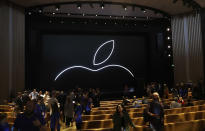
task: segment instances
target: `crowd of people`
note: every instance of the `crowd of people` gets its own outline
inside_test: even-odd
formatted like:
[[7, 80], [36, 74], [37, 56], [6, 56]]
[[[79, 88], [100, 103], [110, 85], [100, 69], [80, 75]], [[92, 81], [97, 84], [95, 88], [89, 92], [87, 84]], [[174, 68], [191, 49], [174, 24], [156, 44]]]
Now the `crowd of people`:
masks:
[[[164, 109], [168, 109], [179, 108], [189, 106], [193, 106], [193, 99], [204, 99], [205, 94], [204, 87], [202, 81], [200, 81], [196, 84], [190, 82], [185, 84], [181, 82], [182, 83], [177, 84], [172, 88], [167, 88], [169, 87], [165, 84], [162, 85], [155, 82], [153, 82], [147, 85], [144, 89], [144, 95], [146, 95], [141, 98], [143, 99], [137, 99], [135, 95], [131, 100], [126, 96], [130, 96], [125, 93], [126, 95], [122, 97], [122, 101], [123, 100], [121, 105], [117, 105], [116, 110], [116, 111], [113, 116], [113, 120], [114, 128], [112, 128], [116, 131], [125, 130], [125, 131], [129, 131], [129, 126], [135, 128], [134, 125], [131, 120], [127, 114], [126, 108], [124, 106], [128, 105], [129, 103], [134, 106], [132, 107], [135, 108], [140, 108], [144, 105], [142, 104], [147, 104], [147, 106], [144, 110], [143, 115], [144, 119], [144, 123], [148, 123], [149, 127], [154, 131], [162, 131], [164, 126]], [[169, 94], [174, 99], [170, 102], [164, 102], [166, 101], [164, 100], [169, 98]], [[153, 98], [152, 99], [151, 103], [147, 100], [151, 98]]]
[[[35, 89], [31, 92], [26, 91], [22, 92], [18, 92], [17, 96], [15, 100], [15, 108], [16, 118], [14, 122], [13, 129], [15, 131], [26, 131], [30, 130], [33, 131], [42, 130], [46, 130], [47, 125], [53, 131], [60, 131], [62, 122], [68, 127], [72, 127], [74, 121], [77, 130], [81, 130], [82, 124], [82, 114], [89, 115], [92, 110], [92, 107], [100, 107], [100, 100], [101, 94], [99, 89], [86, 89], [76, 88], [68, 92], [58, 91], [54, 90], [50, 93], [49, 91], [42, 92]], [[128, 99], [129, 93], [124, 93], [122, 104], [117, 105], [116, 110], [112, 117], [114, 127], [112, 128], [116, 131], [124, 130], [129, 131], [130, 126], [134, 128], [135, 127], [126, 110], [126, 107], [128, 104], [133, 106], [133, 108], [139, 108], [143, 107], [143, 104], [147, 104], [143, 114], [145, 124], [148, 121], [151, 129], [159, 131], [163, 130], [164, 116], [164, 109], [179, 108], [185, 106], [193, 106], [192, 99], [202, 99], [202, 97], [204, 92], [201, 81], [197, 84], [188, 83], [184, 84], [184, 83], [177, 84], [173, 88], [169, 88], [166, 84], [161, 85], [155, 82], [150, 83], [144, 89], [145, 95], [139, 100], [135, 95], [132, 99]], [[9, 126], [6, 122], [7, 114], [0, 114], [0, 130], [6, 131], [9, 130]], [[170, 103], [166, 103], [164, 100], [168, 98], [171, 93], [174, 99]], [[152, 98], [151, 102], [148, 100]]]
[[[191, 82], [183, 83], [184, 82], [176, 83], [172, 88], [168, 88], [167, 84], [161, 84], [156, 82], [152, 82], [148, 84], [144, 87], [144, 95], [148, 97], [151, 97], [153, 93], [154, 92], [158, 92], [161, 98], [168, 98], [169, 93], [172, 93], [174, 97], [179, 97], [186, 98], [190, 96], [193, 96], [193, 98], [198, 99], [203, 99], [205, 95], [205, 90], [203, 84], [203, 82], [204, 81], [200, 80], [196, 83]], [[192, 92], [192, 94], [189, 93]]]
[[[29, 131], [46, 130], [49, 124], [51, 131], [60, 131], [60, 122], [65, 123], [66, 127], [73, 126], [73, 122], [75, 122], [76, 127], [79, 131], [81, 129], [82, 121], [82, 114], [90, 114], [92, 107], [100, 107], [100, 90], [91, 88], [87, 90], [88, 89], [75, 88], [74, 90], [67, 92], [53, 90], [51, 93], [48, 91], [43, 92], [41, 91], [37, 92], [36, 88], [31, 92], [26, 91], [22, 92], [18, 92], [17, 96], [15, 100], [15, 108], [14, 110], [16, 118], [14, 122], [13, 129], [15, 131]], [[0, 124], [0, 129], [3, 128], [3, 131], [7, 131], [8, 123], [5, 123], [4, 120], [7, 117], [5, 113], [0, 117], [0, 123], [2, 120], [4, 124]]]

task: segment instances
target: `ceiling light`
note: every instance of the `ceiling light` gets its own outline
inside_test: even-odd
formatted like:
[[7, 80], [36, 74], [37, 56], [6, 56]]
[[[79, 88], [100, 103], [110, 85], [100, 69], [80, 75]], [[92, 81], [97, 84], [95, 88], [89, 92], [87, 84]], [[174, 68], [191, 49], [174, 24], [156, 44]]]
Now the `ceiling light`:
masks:
[[101, 4], [101, 9], [104, 9], [104, 4]]
[[40, 9], [37, 11], [40, 13], [42, 13], [42, 10]]
[[124, 10], [126, 11], [127, 9], [126, 5], [123, 5]]
[[141, 8], [141, 11], [144, 13], [146, 13], [146, 10], [143, 8]]
[[166, 30], [166, 31], [170, 31], [170, 30], [169, 26]]
[[81, 4], [78, 4], [77, 7], [80, 11], [81, 8]]
[[167, 39], [170, 40], [170, 37], [168, 35]]
[[59, 11], [60, 7], [61, 6], [56, 5], [55, 8], [56, 11]]

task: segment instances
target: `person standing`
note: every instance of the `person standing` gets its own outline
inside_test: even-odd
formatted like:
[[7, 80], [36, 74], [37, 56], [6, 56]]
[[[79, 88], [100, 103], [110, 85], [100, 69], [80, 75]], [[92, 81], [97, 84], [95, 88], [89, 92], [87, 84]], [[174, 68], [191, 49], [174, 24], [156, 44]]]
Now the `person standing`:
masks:
[[68, 127], [72, 125], [72, 121], [74, 114], [74, 106], [73, 101], [70, 95], [68, 97], [67, 95], [66, 101], [64, 107], [64, 112], [65, 118], [66, 126], [68, 126]]
[[154, 131], [162, 131], [164, 126], [164, 111], [162, 103], [160, 101], [159, 94], [156, 92], [154, 92], [153, 95], [153, 99], [152, 101], [145, 110], [145, 114], [147, 114], [146, 117], [147, 115], [146, 122], [147, 120], [150, 124], [150, 128]]
[[29, 96], [31, 99], [32, 100], [36, 99], [34, 100], [36, 100], [39, 94], [38, 93], [35, 88], [33, 91], [33, 92], [30, 93]]
[[79, 101], [75, 101], [77, 102], [76, 105], [75, 112], [75, 116], [74, 114], [75, 118], [76, 126], [77, 130], [81, 130], [82, 126], [82, 116], [83, 108]]
[[10, 131], [9, 126], [7, 119], [7, 114], [5, 113], [0, 113], [0, 131]]
[[59, 123], [60, 119], [60, 111], [58, 107], [58, 104], [55, 102], [51, 104], [52, 114], [51, 112], [50, 121], [50, 127], [51, 131], [60, 131], [60, 121]]
[[37, 114], [34, 112], [35, 108], [35, 102], [31, 100], [27, 102], [26, 105], [24, 113], [18, 115], [14, 122], [14, 126], [13, 124], [14, 130], [12, 131], [37, 131], [42, 130], [40, 131], [45, 131], [45, 120], [41, 114]]
[[113, 130], [116, 131], [123, 131], [121, 130], [125, 131], [129, 131], [130, 130], [129, 126], [132, 126], [134, 129], [135, 127], [130, 118], [128, 113], [127, 113], [126, 109], [122, 107], [123, 106], [119, 104], [118, 106], [117, 104], [116, 111], [113, 116], [112, 118], [113, 122]]

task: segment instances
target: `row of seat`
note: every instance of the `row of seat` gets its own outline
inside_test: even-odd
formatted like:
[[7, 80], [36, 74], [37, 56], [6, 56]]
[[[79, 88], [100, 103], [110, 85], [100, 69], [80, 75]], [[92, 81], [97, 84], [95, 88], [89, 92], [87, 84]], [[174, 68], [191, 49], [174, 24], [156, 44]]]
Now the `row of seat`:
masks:
[[[190, 112], [186, 113], [182, 113], [169, 115], [165, 115], [164, 118], [164, 122], [165, 124], [168, 123], [183, 122], [193, 120], [205, 119], [205, 109], [204, 111]], [[112, 128], [113, 126], [113, 124], [112, 119], [103, 119], [105, 120], [100, 120], [84, 121], [83, 124], [83, 129], [87, 129], [104, 128]], [[133, 123], [137, 126], [141, 126], [144, 124], [144, 120], [143, 117], [134, 117], [136, 118], [131, 118]]]
[[[198, 120], [194, 120], [186, 121], [182, 122], [170, 123], [164, 125], [164, 131], [205, 131], [205, 119], [200, 119]], [[131, 130], [129, 131], [151, 131], [151, 130], [148, 126], [144, 125], [140, 126], [136, 126], [136, 128], [131, 128]], [[112, 131], [112, 128], [97, 128], [95, 129], [83, 129], [83, 131]]]
[[[111, 130], [113, 126], [112, 119], [112, 115], [114, 114], [116, 105], [122, 103], [122, 100], [118, 100], [116, 101], [104, 101], [102, 102], [101, 107], [95, 108], [92, 111], [90, 115], [84, 115], [82, 116], [83, 120], [83, 130]], [[170, 123], [172, 125], [176, 123], [183, 122], [194, 121], [201, 120], [205, 119], [205, 101], [203, 100], [198, 100], [200, 101], [195, 101], [192, 103], [196, 106], [178, 108], [172, 109], [165, 109], [165, 120], [164, 120], [167, 131], [171, 129]], [[136, 126], [137, 128], [134, 130], [149, 130], [148, 126], [144, 126], [144, 121], [142, 116], [144, 108], [147, 106], [145, 105], [144, 105], [140, 108], [129, 108], [132, 107], [130, 103], [129, 105], [128, 103], [127, 110], [133, 122]], [[172, 99], [167, 99], [167, 103], [171, 103]]]
[[[113, 127], [112, 120], [112, 115], [115, 111], [115, 109], [116, 105], [122, 103], [122, 100], [118, 100], [114, 101], [102, 101], [101, 103], [101, 107], [95, 108], [93, 108], [93, 110], [90, 115], [83, 115], [83, 129], [86, 130], [109, 130]], [[197, 121], [197, 122], [201, 120], [203, 124], [203, 119], [205, 119], [205, 102], [204, 100], [200, 100], [198, 101], [194, 101], [194, 105], [196, 105], [197, 106], [186, 107], [171, 109], [165, 109], [165, 125], [168, 130], [173, 129], [171, 128], [175, 129], [175, 124], [180, 122]], [[137, 128], [134, 130], [148, 130], [147, 126], [143, 126], [143, 119], [142, 115], [143, 111], [146, 106], [147, 105], [143, 105], [143, 107], [139, 108], [129, 108], [133, 105], [129, 104], [128, 103], [127, 110], [132, 120], [136, 126]], [[8, 114], [8, 120], [10, 125], [13, 125], [13, 123], [15, 119], [13, 110], [12, 106], [4, 105], [0, 105], [0, 112], [3, 112]], [[167, 99], [167, 103], [168, 102], [172, 101], [172, 99]], [[201, 126], [204, 127], [205, 127], [205, 126]]]
[[[96, 108], [92, 109], [92, 111], [90, 115], [94, 115], [107, 114], [113, 114], [115, 111], [116, 106], [112, 105], [109, 105], [113, 107], [111, 108], [105, 108], [99, 107], [102, 108], [97, 110], [95, 109]], [[127, 111], [130, 112], [143, 112], [143, 111], [146, 106], [145, 104], [141, 107], [143, 108], [130, 108], [133, 106], [127, 106]], [[196, 105], [200, 105], [205, 104], [205, 101], [203, 100], [199, 100], [201, 101], [194, 101], [193, 104]], [[177, 111], [167, 110], [168, 111], [172, 112], [176, 112], [177, 114]], [[185, 110], [187, 109], [183, 108], [181, 109], [185, 109]]]
[[[203, 105], [194, 106], [186, 107], [179, 108], [169, 109], [165, 109], [164, 111], [165, 115], [169, 115], [183, 113], [192, 112], [201, 111], [205, 110], [205, 104]], [[113, 114], [101, 114], [99, 115], [82, 115], [83, 120], [85, 121], [100, 120], [111, 119]], [[131, 118], [142, 117], [143, 115], [143, 109], [145, 108], [131, 108], [133, 109], [132, 111], [128, 110], [130, 111], [129, 114]]]

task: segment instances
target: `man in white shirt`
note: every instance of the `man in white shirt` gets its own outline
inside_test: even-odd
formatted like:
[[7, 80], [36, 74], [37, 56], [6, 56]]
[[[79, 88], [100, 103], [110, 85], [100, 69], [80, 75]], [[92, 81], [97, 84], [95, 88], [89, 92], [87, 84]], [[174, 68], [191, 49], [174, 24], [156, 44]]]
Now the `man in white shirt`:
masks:
[[37, 93], [35, 88], [33, 91], [33, 92], [30, 93], [29, 96], [31, 99], [32, 100], [37, 99], [38, 95], [38, 91]]

